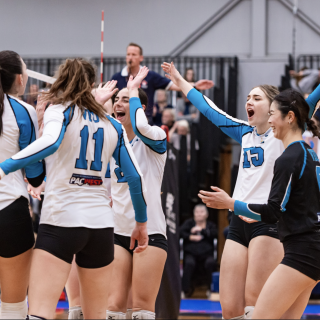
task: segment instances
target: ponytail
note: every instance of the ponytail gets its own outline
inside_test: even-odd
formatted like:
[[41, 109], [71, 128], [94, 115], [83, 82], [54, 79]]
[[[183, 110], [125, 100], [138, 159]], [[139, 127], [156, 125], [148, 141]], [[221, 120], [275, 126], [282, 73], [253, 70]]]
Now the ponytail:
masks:
[[3, 131], [3, 122], [2, 118], [4, 111], [4, 95], [10, 91], [15, 80], [17, 75], [22, 73], [22, 61], [20, 56], [16, 52], [6, 50], [8, 51], [1, 51], [0, 54], [0, 136]]
[[315, 121], [311, 119], [307, 119], [306, 123], [307, 125], [307, 130], [311, 131], [313, 135], [314, 136], [318, 137], [320, 140], [320, 132], [319, 128], [320, 129], [317, 125]]

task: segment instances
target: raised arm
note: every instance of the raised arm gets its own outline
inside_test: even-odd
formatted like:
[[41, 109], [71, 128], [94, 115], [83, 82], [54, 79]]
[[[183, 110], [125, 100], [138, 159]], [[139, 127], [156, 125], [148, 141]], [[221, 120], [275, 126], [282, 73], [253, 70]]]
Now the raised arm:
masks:
[[320, 85], [318, 85], [316, 89], [310, 94], [306, 100], [310, 108], [309, 113], [309, 118], [311, 118], [314, 113], [316, 107], [318, 102], [320, 101]]
[[147, 206], [145, 200], [145, 192], [143, 176], [140, 170], [139, 166], [133, 153], [125, 131], [121, 124], [111, 117], [107, 115], [107, 117], [111, 122], [117, 131], [119, 139], [115, 150], [113, 154], [113, 157], [123, 173], [128, 183], [133, 206], [135, 213], [135, 220], [140, 223], [143, 223], [147, 221]]
[[247, 133], [252, 131], [254, 129], [247, 122], [233, 118], [220, 109], [207, 97], [202, 94], [192, 87], [192, 85], [185, 80], [176, 69], [173, 63], [170, 64], [165, 62], [162, 65], [163, 70], [167, 73], [166, 76], [170, 79], [177, 85], [181, 88], [181, 90], [187, 97], [196, 108], [214, 124], [219, 128], [226, 134], [241, 144], [242, 136]]
[[166, 142], [167, 144], [166, 136], [165, 132], [159, 127], [155, 126], [150, 126], [146, 117], [143, 107], [140, 102], [138, 89], [142, 81], [148, 73], [148, 68], [144, 67], [140, 69], [140, 70], [137, 76], [133, 79], [132, 75], [128, 82], [128, 88], [130, 100], [129, 99], [130, 107], [130, 118], [133, 129], [136, 135], [147, 145], [153, 150], [158, 153], [163, 153], [167, 150]]
[[44, 117], [44, 131], [42, 137], [37, 140], [11, 158], [6, 160], [0, 164], [0, 167], [5, 175], [9, 173], [31, 165], [47, 157], [55, 152], [59, 147], [63, 139], [67, 125], [68, 125], [72, 117], [74, 108], [70, 107], [62, 113], [61, 108], [57, 108], [53, 106], [46, 111]]

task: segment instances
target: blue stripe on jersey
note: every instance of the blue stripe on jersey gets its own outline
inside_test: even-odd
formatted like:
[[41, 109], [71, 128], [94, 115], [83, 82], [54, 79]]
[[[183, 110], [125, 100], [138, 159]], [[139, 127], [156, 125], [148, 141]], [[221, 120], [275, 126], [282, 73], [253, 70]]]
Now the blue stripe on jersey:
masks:
[[128, 182], [131, 197], [135, 213], [135, 221], [142, 223], [147, 221], [147, 206], [145, 200], [143, 196], [141, 176], [139, 174], [134, 164], [126, 147], [125, 142], [123, 136], [123, 132], [122, 125], [110, 116], [108, 114], [107, 117], [116, 130], [118, 134], [118, 141], [117, 146], [113, 154], [113, 158], [115, 159], [117, 165], [119, 166]]
[[283, 212], [287, 211], [286, 210], [286, 208], [285, 208], [289, 200], [291, 192], [291, 187], [292, 175], [291, 175], [288, 183], [284, 197], [280, 206], [280, 210]]
[[105, 173], [105, 178], [111, 178], [110, 165], [110, 163], [108, 163], [107, 168], [106, 175]]
[[306, 100], [307, 104], [308, 103], [310, 110], [309, 108], [309, 113], [308, 117], [311, 118], [313, 114], [317, 104], [319, 102], [320, 98], [320, 85], [318, 85], [316, 89], [310, 94]]
[[[28, 111], [27, 108], [14, 99], [7, 96], [8, 100], [16, 119], [17, 124], [19, 128], [20, 133], [19, 138], [19, 145], [21, 151], [34, 141], [36, 140], [36, 134], [34, 124]], [[32, 164], [25, 167], [26, 177], [29, 178], [34, 178], [40, 176], [43, 172], [43, 164], [38, 162]]]
[[252, 132], [254, 128], [249, 125], [243, 121], [233, 118], [215, 106], [213, 102], [209, 99], [204, 96], [199, 92], [193, 88], [188, 93], [187, 97], [196, 108], [214, 124], [219, 128], [226, 134], [241, 144], [243, 135]]
[[299, 141], [304, 151], [304, 160], [301, 172], [299, 178], [299, 180], [302, 176], [304, 172], [306, 166], [307, 156], [307, 152], [303, 143], [304, 142]]
[[316, 166], [316, 173], [319, 189], [320, 192], [320, 166]]
[[61, 131], [57, 140], [53, 144], [38, 152], [34, 154], [24, 158], [18, 159], [14, 159], [10, 158], [1, 163], [0, 166], [5, 173], [7, 174], [15, 171], [45, 158], [56, 152], [60, 145], [62, 141], [67, 127], [71, 120], [73, 116], [74, 111], [74, 107], [68, 107], [64, 112], [64, 120], [62, 126]]
[[312, 157], [313, 161], [314, 161], [318, 162], [319, 160], [318, 156], [314, 150], [312, 149], [307, 149], [310, 154]]
[[140, 99], [136, 97], [132, 97], [134, 98], [130, 98], [129, 102], [130, 106], [130, 117], [133, 129], [135, 134], [148, 146], [154, 151], [160, 154], [162, 154], [166, 152], [167, 148], [167, 139], [165, 138], [162, 140], [153, 140], [141, 134], [136, 125], [136, 114], [138, 109], [142, 109], [143, 110]]
[[259, 221], [261, 221], [261, 215], [251, 210], [250, 209], [248, 204], [244, 202], [237, 200], [236, 200], [234, 204], [234, 211], [235, 215], [240, 215]]

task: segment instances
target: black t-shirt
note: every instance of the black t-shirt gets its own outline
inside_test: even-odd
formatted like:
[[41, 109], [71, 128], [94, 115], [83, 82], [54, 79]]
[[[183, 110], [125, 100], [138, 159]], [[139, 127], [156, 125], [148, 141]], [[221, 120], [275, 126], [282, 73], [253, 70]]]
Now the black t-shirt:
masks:
[[249, 204], [246, 208], [254, 214], [261, 215], [261, 221], [268, 223], [274, 223], [278, 222], [278, 227], [279, 237], [281, 241], [287, 240], [292, 236], [320, 233], [320, 164], [317, 154], [303, 141], [296, 141], [288, 146], [282, 155], [276, 160], [274, 168], [274, 175], [271, 190], [267, 204]]
[[196, 224], [192, 218], [185, 221], [180, 228], [180, 237], [184, 239], [183, 248], [185, 253], [188, 253], [197, 256], [212, 254], [213, 256], [213, 241], [217, 236], [217, 232], [216, 225], [210, 221], [206, 221], [206, 228], [201, 230], [198, 234], [202, 236], [202, 240], [198, 241], [191, 241], [189, 238], [191, 234], [191, 230]]

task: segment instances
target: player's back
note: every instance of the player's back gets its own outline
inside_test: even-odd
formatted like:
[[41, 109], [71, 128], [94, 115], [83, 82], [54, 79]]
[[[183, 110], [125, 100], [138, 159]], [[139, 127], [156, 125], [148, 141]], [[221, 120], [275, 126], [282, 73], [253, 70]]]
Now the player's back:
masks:
[[[4, 111], [2, 116], [3, 130], [0, 136], [0, 163], [9, 158], [18, 152], [23, 144], [32, 142], [32, 138], [35, 138], [37, 129], [36, 122], [37, 122], [36, 113], [33, 107], [14, 97], [5, 94], [4, 101]], [[21, 170], [14, 172], [0, 180], [0, 210], [6, 207], [21, 196], [28, 198], [27, 188], [26, 187]], [[21, 141], [21, 139], [26, 138], [25, 140], [29, 140], [26, 133], [22, 138], [21, 131], [30, 133], [29, 134], [30, 141]]]
[[57, 151], [46, 158], [47, 179], [44, 205], [42, 211], [41, 223], [52, 224], [67, 227], [84, 226], [90, 228], [98, 228], [113, 227], [112, 210], [109, 206], [106, 197], [106, 190], [103, 181], [107, 168], [108, 163], [117, 145], [119, 137], [116, 127], [108, 119], [102, 120], [96, 115], [86, 109], [82, 115], [78, 106], [66, 108], [62, 105], [50, 106], [45, 114], [44, 121], [45, 125], [52, 121], [63, 117], [63, 126], [60, 136], [64, 134], [63, 139]]

